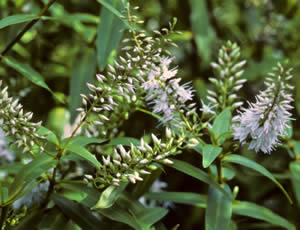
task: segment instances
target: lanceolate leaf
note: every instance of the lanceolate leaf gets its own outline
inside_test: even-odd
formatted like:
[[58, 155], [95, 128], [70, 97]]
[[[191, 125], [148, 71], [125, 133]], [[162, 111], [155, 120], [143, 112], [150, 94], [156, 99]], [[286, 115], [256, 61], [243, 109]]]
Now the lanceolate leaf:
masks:
[[68, 150], [72, 152], [86, 160], [93, 164], [97, 169], [100, 169], [101, 165], [100, 163], [92, 153], [91, 153], [85, 148], [79, 145], [75, 144], [69, 144], [66, 148], [66, 150]]
[[[209, 187], [207, 205], [205, 217], [205, 229], [208, 230], [220, 230], [227, 229], [228, 225], [229, 225], [232, 213], [232, 200], [227, 197], [221, 192], [219, 190], [212, 186]], [[225, 185], [224, 184], [224, 189], [230, 194], [231, 192], [229, 186]]]
[[116, 49], [121, 39], [125, 26], [122, 20], [118, 17], [116, 12], [123, 11], [124, 7], [125, 1], [117, 0], [110, 0], [110, 4], [106, 3], [109, 1], [100, 1], [105, 4], [101, 10], [101, 16], [97, 36], [97, 59], [99, 68], [101, 71], [105, 68], [109, 56], [114, 49]]
[[289, 166], [291, 174], [292, 179], [292, 183], [294, 190], [295, 194], [298, 204], [299, 208], [300, 206], [300, 162], [298, 161], [293, 161], [295, 162], [291, 162]]
[[205, 172], [200, 169], [193, 166], [188, 163], [176, 159], [172, 159], [170, 160], [174, 163], [173, 164], [169, 166], [177, 170], [182, 172], [199, 180], [203, 182], [213, 186], [222, 191], [225, 195], [229, 196], [225, 190], [220, 187], [218, 183], [217, 183]]
[[202, 164], [203, 162], [203, 167], [205, 168], [209, 167], [222, 151], [222, 147], [221, 149], [220, 147], [208, 144], [205, 144], [203, 150], [203, 159]]
[[218, 143], [221, 144], [223, 143], [226, 137], [221, 135], [224, 134], [229, 130], [231, 122], [231, 112], [230, 108], [227, 108], [217, 116], [213, 123], [213, 125], [212, 130], [216, 138], [218, 139]]
[[283, 187], [275, 178], [269, 171], [262, 166], [251, 160], [239, 155], [231, 154], [233, 155], [229, 155], [223, 158], [224, 162], [229, 162], [239, 164], [246, 167], [250, 168], [258, 172], [267, 177], [275, 183], [282, 191], [285, 195], [291, 204], [292, 203], [293, 203], [291, 198], [287, 192]]
[[286, 229], [291, 230], [296, 230], [295, 226], [283, 218], [278, 215], [274, 213], [270, 210], [262, 206], [257, 205], [253, 203], [242, 201], [235, 201], [232, 206], [233, 210], [233, 213], [239, 215], [246, 216], [254, 218], [261, 220], [266, 221], [274, 225], [280, 226]]
[[29, 183], [35, 182], [34, 180], [42, 174], [50, 169], [50, 168], [54, 167], [57, 161], [45, 154], [46, 155], [42, 155], [33, 161], [23, 166], [16, 176], [14, 182], [10, 185], [9, 190], [9, 196], [7, 201], [11, 200], [12, 199], [22, 192], [26, 185], [31, 184]]
[[28, 14], [20, 14], [18, 15], [14, 15], [6, 17], [0, 20], [0, 29], [2, 29], [8, 26], [12, 25], [26, 22], [34, 20], [40, 18], [36, 15]]
[[29, 80], [36, 85], [37, 85], [48, 90], [59, 102], [64, 103], [60, 98], [56, 96], [53, 92], [48, 86], [41, 75], [35, 70], [33, 68], [26, 64], [21, 63], [11, 57], [3, 57], [3, 59], [2, 59], [4, 62], [6, 64], [20, 73]]
[[83, 229], [95, 230], [102, 229], [107, 229], [108, 226], [105, 224], [92, 214], [92, 212], [86, 207], [73, 201], [69, 200], [64, 197], [57, 194], [52, 194], [51, 198], [52, 198], [54, 202], [64, 214], [75, 222]]
[[95, 206], [91, 208], [92, 210], [99, 209], [103, 209], [111, 207], [120, 196], [122, 192], [123, 192], [127, 185], [127, 183], [122, 183], [120, 186], [116, 186], [112, 185], [105, 189], [101, 195], [99, 200]]
[[72, 124], [75, 120], [77, 114], [76, 109], [80, 107], [82, 103], [81, 102], [81, 98], [80, 94], [85, 94], [88, 92], [87, 83], [92, 83], [94, 79], [96, 70], [96, 55], [94, 50], [89, 48], [85, 48], [82, 52], [80, 52], [75, 61], [74, 66], [72, 73], [70, 87], [70, 106], [71, 120]]

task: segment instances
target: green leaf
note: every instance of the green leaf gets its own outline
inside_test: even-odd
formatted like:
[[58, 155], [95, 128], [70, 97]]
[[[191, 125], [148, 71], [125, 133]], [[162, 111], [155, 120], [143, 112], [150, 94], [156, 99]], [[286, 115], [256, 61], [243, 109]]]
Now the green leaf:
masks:
[[230, 127], [231, 121], [231, 112], [230, 108], [227, 108], [219, 114], [216, 118], [213, 123], [212, 130], [214, 134], [216, 139], [217, 139], [219, 144], [221, 145], [224, 141], [226, 137], [227, 136], [221, 136], [224, 134], [228, 132]]
[[251, 160], [239, 155], [231, 154], [233, 155], [229, 155], [223, 158], [224, 162], [227, 162], [239, 164], [246, 167], [250, 168], [260, 173], [268, 178], [274, 182], [282, 191], [291, 204], [293, 203], [292, 199], [291, 198], [287, 192], [283, 187], [275, 178], [269, 171], [262, 166]]
[[84, 48], [78, 55], [75, 60], [71, 78], [70, 87], [70, 103], [69, 107], [71, 116], [71, 122], [72, 124], [75, 120], [78, 113], [76, 110], [78, 108], [82, 105], [82, 99], [80, 95], [81, 94], [86, 94], [88, 93], [87, 82], [92, 83], [94, 80], [95, 75], [96, 71], [96, 54], [94, 50], [90, 48]]
[[79, 145], [75, 144], [70, 144], [66, 147], [66, 151], [70, 151], [81, 157], [86, 160], [93, 164], [98, 170], [99, 168], [100, 170], [101, 164], [92, 153], [91, 153], [85, 148]]
[[119, 145], [130, 146], [132, 142], [135, 146], [140, 145], [140, 141], [138, 139], [129, 137], [117, 137], [119, 138], [115, 138], [110, 141], [107, 145]]
[[[232, 213], [232, 200], [227, 197], [222, 193], [214, 187], [210, 186], [208, 192], [207, 207], [205, 215], [205, 229], [208, 230], [223, 230], [228, 228], [230, 221]], [[230, 195], [231, 193], [230, 189], [228, 185], [224, 185], [224, 188]]]
[[14, 228], [12, 229], [17, 230], [25, 230], [32, 229], [32, 226], [38, 226], [44, 214], [44, 212], [38, 209], [34, 210], [30, 211], [32, 212], [28, 212], [28, 216], [27, 214], [24, 218], [21, 218], [21, 220], [19, 224]]
[[151, 226], [163, 218], [168, 212], [168, 210], [164, 208], [156, 207], [154, 208], [148, 208], [144, 213], [143, 211], [141, 215], [138, 215], [137, 221], [141, 222], [145, 229], [150, 229]]
[[[133, 29], [126, 19], [124, 19], [122, 14], [120, 12], [118, 8], [111, 4], [112, 0], [96, 0], [101, 4], [109, 11], [120, 19], [128, 28]], [[124, 7], [127, 1], [123, 2]]]
[[63, 226], [67, 225], [68, 221], [68, 220], [66, 217], [58, 208], [54, 207], [48, 213], [47, 211], [47, 215], [44, 215], [39, 225], [38, 229], [41, 230], [55, 230], [59, 229]]
[[229, 196], [225, 190], [220, 187], [218, 183], [217, 183], [205, 172], [200, 169], [193, 166], [188, 163], [175, 159], [170, 159], [173, 163], [173, 164], [169, 166], [171, 167], [186, 174], [195, 178], [203, 182], [213, 186], [222, 191], [225, 195]]
[[50, 130], [43, 126], [41, 126], [37, 132], [38, 134], [43, 136], [43, 135], [47, 134], [46, 138], [48, 142], [49, 141], [51, 143], [56, 144], [54, 145], [59, 145], [59, 141], [56, 135]]
[[176, 203], [192, 205], [204, 208], [206, 207], [207, 197], [206, 195], [199, 194], [195, 193], [185, 192], [156, 192], [152, 193], [148, 193], [143, 196], [147, 199], [155, 200], [160, 201], [167, 201]]
[[16, 176], [15, 179], [9, 188], [9, 196], [7, 202], [13, 199], [20, 193], [22, 192], [26, 185], [30, 184], [30, 183], [34, 182], [34, 180], [45, 172], [52, 168], [56, 165], [57, 161], [53, 159], [47, 155], [40, 155], [40, 156], [29, 163], [23, 166]]
[[99, 200], [96, 204], [96, 205], [91, 208], [93, 210], [99, 209], [103, 209], [111, 207], [120, 196], [122, 192], [123, 192], [127, 185], [127, 183], [121, 183], [120, 186], [114, 186], [112, 185], [105, 189], [102, 193]]
[[195, 40], [197, 47], [198, 54], [202, 59], [205, 65], [206, 65], [210, 62], [212, 54], [213, 49], [214, 41], [216, 38], [215, 32], [209, 21], [209, 17], [207, 8], [206, 3], [206, 1], [192, 0], [189, 1], [192, 12], [190, 16], [190, 19], [192, 27], [192, 31], [194, 32], [195, 36]]
[[16, 14], [18, 15], [14, 15], [6, 17], [0, 20], [0, 29], [2, 29], [8, 26], [12, 25], [26, 22], [34, 20], [40, 18], [36, 15], [28, 14]]
[[206, 168], [210, 166], [213, 162], [219, 155], [222, 151], [222, 148], [220, 147], [208, 144], [205, 144], [203, 150], [203, 158], [202, 163], [204, 168]]
[[300, 159], [300, 141], [295, 141], [295, 143], [293, 147], [295, 153]]
[[125, 26], [123, 22], [120, 18], [121, 15], [117, 16], [119, 11], [124, 11], [124, 1], [116, 0], [110, 0], [111, 4], [108, 4], [107, 1], [101, 1], [97, 0], [101, 3], [106, 7], [102, 7], [100, 21], [98, 29], [96, 46], [97, 48], [97, 58], [99, 69], [103, 71], [107, 63], [108, 58], [113, 50], [116, 49], [120, 42]]
[[300, 206], [300, 163], [299, 161], [295, 161], [290, 163], [289, 167], [292, 177], [292, 183], [294, 191], [298, 204], [299, 208]]
[[278, 215], [274, 213], [270, 210], [262, 206], [257, 205], [253, 203], [242, 201], [235, 201], [232, 206], [233, 209], [233, 213], [239, 215], [246, 216], [254, 218], [265, 221], [277, 226], [280, 226], [286, 229], [292, 230], [296, 230], [295, 226], [283, 218]]
[[64, 197], [57, 194], [52, 194], [51, 198], [54, 202], [64, 214], [66, 216], [73, 220], [76, 223], [83, 229], [96, 230], [102, 229], [106, 229], [108, 225], [102, 222], [86, 207], [73, 201], [69, 200]]
[[[84, 146], [91, 144], [101, 144], [105, 142], [106, 141], [105, 139], [101, 139], [93, 137], [79, 136], [75, 136], [70, 140], [69, 144], [75, 144], [79, 145]], [[66, 145], [66, 142], [70, 139], [68, 138], [67, 138], [62, 141], [63, 146], [65, 143]]]
[[35, 70], [33, 68], [26, 64], [21, 63], [11, 57], [4, 57], [2, 58], [5, 64], [6, 64], [20, 73], [29, 80], [36, 85], [46, 89], [47, 90], [51, 93], [56, 100], [62, 103], [64, 103], [61, 99], [60, 97], [56, 96], [56, 95], [48, 86], [41, 75]]

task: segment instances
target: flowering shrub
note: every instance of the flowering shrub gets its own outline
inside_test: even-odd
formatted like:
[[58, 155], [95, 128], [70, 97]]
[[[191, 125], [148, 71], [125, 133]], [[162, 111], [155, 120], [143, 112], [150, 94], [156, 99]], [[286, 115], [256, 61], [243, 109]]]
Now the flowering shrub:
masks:
[[[56, 102], [69, 107], [69, 112], [61, 108], [57, 108], [48, 113], [48, 122], [34, 122], [37, 118], [26, 108], [24, 95], [12, 91], [7, 80], [0, 81], [0, 209], [0, 229], [124, 229], [181, 229], [181, 220], [167, 228], [164, 221], [168, 218], [167, 214], [178, 210], [181, 204], [205, 209], [204, 222], [197, 217], [197, 224], [207, 230], [246, 229], [239, 221], [262, 220], [272, 227], [277, 226], [288, 229], [296, 229], [297, 223], [287, 215], [279, 215], [267, 205], [255, 201], [255, 196], [246, 196], [239, 193], [250, 181], [241, 180], [243, 169], [250, 169], [263, 177], [264, 183], [271, 182], [271, 190], [280, 191], [280, 196], [290, 208], [293, 203], [299, 204], [299, 143], [293, 139], [293, 85], [293, 75], [291, 65], [283, 61], [276, 64], [269, 76], [264, 78], [265, 88], [260, 91], [256, 89], [255, 102], [246, 101], [242, 88], [253, 83], [247, 81], [247, 63], [238, 44], [231, 41], [223, 42], [210, 68], [215, 77], [207, 78], [211, 83], [206, 92], [206, 97], [200, 97], [194, 83], [181, 78], [181, 66], [176, 64], [176, 58], [172, 53], [179, 49], [175, 41], [182, 33], [175, 30], [177, 20], [173, 19], [167, 28], [156, 30], [143, 30], [146, 26], [139, 16], [138, 7], [133, 7], [126, 1], [97, 1], [102, 4], [100, 20], [87, 14], [71, 15], [59, 15], [63, 10], [55, 0], [51, 0], [43, 7], [38, 15], [26, 14], [7, 16], [0, 20], [0, 29], [23, 22], [29, 22], [24, 28], [0, 54], [0, 61], [26, 77], [32, 83], [48, 91]], [[64, 94], [53, 92], [39, 73], [31, 67], [13, 58], [8, 53], [32, 27], [37, 21], [57, 20], [69, 26], [74, 18], [74, 29], [83, 36], [88, 45], [74, 68], [71, 79], [69, 101]], [[283, 186], [280, 179], [286, 175], [275, 175], [253, 158], [256, 153], [267, 159], [277, 149], [290, 155], [290, 168], [284, 169], [294, 187]], [[147, 131], [146, 126], [140, 125], [137, 135], [130, 136], [128, 130], [134, 130], [139, 119], [131, 121], [130, 128], [125, 129], [129, 119], [135, 116], [137, 112], [147, 117], [146, 123], [155, 127]], [[177, 180], [177, 175], [181, 175], [185, 180], [196, 179], [196, 186], [202, 188], [189, 191], [179, 186], [172, 189], [172, 181]], [[100, 24], [91, 38], [87, 34], [83, 22], [94, 23]], [[172, 179], [167, 184], [164, 180], [164, 175]], [[209, 55], [201, 57], [204, 61], [209, 59]], [[52, 16], [44, 16], [48, 9]], [[56, 114], [54, 120], [50, 119], [52, 113]], [[64, 115], [59, 118], [58, 111]], [[195, 162], [190, 161], [191, 154]], [[99, 73], [94, 73], [98, 66]], [[245, 101], [248, 105], [242, 108]]]

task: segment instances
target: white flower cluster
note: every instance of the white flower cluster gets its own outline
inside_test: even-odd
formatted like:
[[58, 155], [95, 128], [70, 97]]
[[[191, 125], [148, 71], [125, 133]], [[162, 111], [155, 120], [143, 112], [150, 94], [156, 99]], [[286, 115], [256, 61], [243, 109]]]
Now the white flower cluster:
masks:
[[0, 160], [3, 159], [8, 160], [6, 161], [10, 161], [14, 160], [14, 156], [10, 150], [8, 148], [6, 141], [6, 135], [4, 131], [0, 128]]
[[153, 134], [152, 135], [153, 147], [146, 143], [143, 138], [141, 138], [140, 145], [136, 146], [132, 144], [130, 149], [126, 150], [124, 146], [120, 145], [114, 150], [114, 154], [111, 156], [109, 155], [105, 157], [103, 155], [103, 164], [101, 168], [98, 173], [98, 177], [94, 181], [95, 185], [99, 188], [112, 184], [118, 187], [121, 182], [126, 182], [130, 181], [132, 183], [143, 180], [141, 175], [146, 174], [150, 174], [147, 168], [151, 170], [151, 164], [155, 163], [172, 164], [173, 162], [167, 158], [177, 153], [176, 148], [182, 144], [182, 139], [175, 139], [173, 134], [169, 128], [166, 128], [166, 139], [165, 143], [160, 139]]
[[142, 88], [147, 92], [146, 99], [149, 105], [151, 105], [153, 109], [153, 113], [159, 114], [163, 114], [163, 121], [164, 125], [170, 121], [174, 122], [174, 118], [176, 114], [176, 106], [180, 109], [185, 109], [185, 102], [192, 100], [193, 96], [193, 91], [188, 83], [181, 85], [178, 83], [182, 80], [179, 78], [175, 78], [177, 72], [177, 68], [169, 69], [169, 66], [174, 58], [165, 57], [167, 58], [159, 58], [159, 64], [155, 66], [149, 71], [147, 80], [142, 84]]
[[218, 63], [212, 63], [211, 66], [216, 70], [218, 77], [216, 78], [208, 78], [216, 87], [216, 91], [208, 90], [208, 94], [207, 98], [213, 105], [213, 106], [217, 112], [217, 110], [221, 111], [227, 107], [232, 106], [233, 108], [237, 108], [243, 104], [242, 102], [238, 101], [237, 91], [243, 87], [243, 85], [246, 81], [246, 79], [240, 79], [244, 71], [242, 68], [246, 64], [246, 60], [240, 61], [240, 50], [239, 46], [235, 43], [228, 41], [225, 45], [220, 48], [218, 55]]
[[259, 93], [256, 97], [256, 103], [248, 103], [250, 108], [242, 108], [240, 114], [233, 118], [234, 126], [233, 124], [234, 135], [234, 139], [239, 140], [243, 145], [250, 139], [249, 149], [254, 149], [256, 152], [261, 151], [265, 153], [269, 153], [274, 149], [276, 145], [280, 143], [278, 136], [282, 137], [286, 135], [286, 130], [288, 127], [288, 121], [292, 120], [290, 111], [294, 107], [290, 105], [293, 100], [292, 95], [287, 92], [295, 87], [292, 86], [285, 82], [292, 78], [291, 69], [285, 71], [280, 63], [274, 70], [278, 71], [278, 75], [271, 73], [265, 82], [267, 89]]
[[[7, 91], [8, 87], [6, 87], [0, 91], [0, 126], [8, 136], [12, 136], [15, 140], [16, 139], [15, 143], [18, 147], [22, 147], [24, 153], [32, 149], [34, 145], [39, 146], [41, 152], [44, 151], [44, 147], [42, 145], [41, 140], [45, 139], [45, 136], [38, 135], [37, 130], [41, 127], [41, 122], [36, 123], [29, 121], [33, 118], [33, 113], [31, 112], [24, 113], [22, 106], [16, 98], [15, 100], [9, 96]], [[0, 88], [2, 84], [2, 81], [0, 81]]]

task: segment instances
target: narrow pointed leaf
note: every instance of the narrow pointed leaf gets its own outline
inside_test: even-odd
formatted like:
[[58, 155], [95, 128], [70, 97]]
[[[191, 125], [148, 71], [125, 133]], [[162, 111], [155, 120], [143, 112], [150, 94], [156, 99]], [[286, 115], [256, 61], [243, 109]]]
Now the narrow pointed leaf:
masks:
[[202, 163], [204, 168], [206, 168], [210, 166], [213, 162], [219, 155], [222, 151], [222, 147], [221, 149], [220, 147], [208, 144], [206, 144], [203, 149], [203, 156]]
[[224, 162], [227, 162], [239, 164], [246, 167], [250, 168], [256, 171], [265, 176], [271, 180], [280, 188], [291, 204], [293, 203], [291, 198], [287, 192], [283, 187], [269, 171], [262, 166], [251, 160], [242, 156], [233, 154], [231, 155], [229, 155], [223, 158]]
[[283, 218], [278, 215], [274, 213], [270, 210], [262, 206], [257, 205], [253, 203], [242, 201], [235, 201], [232, 206], [234, 214], [239, 215], [246, 216], [254, 218], [268, 222], [274, 225], [282, 227], [289, 230], [296, 230], [295, 226]]
[[227, 136], [221, 136], [224, 134], [228, 132], [230, 127], [231, 121], [231, 112], [230, 108], [227, 108], [217, 116], [213, 123], [213, 125], [212, 130], [215, 136], [218, 140], [218, 143], [221, 144], [223, 143], [226, 137]]
[[14, 15], [6, 17], [0, 20], [0, 29], [2, 29], [8, 26], [21, 23], [27, 22], [40, 18], [36, 15], [28, 14], [17, 14], [19, 15]]
[[152, 200], [162, 201], [171, 202], [177, 203], [184, 204], [192, 205], [205, 208], [206, 207], [207, 197], [206, 195], [198, 194], [199, 193], [181, 192], [152, 192], [154, 193], [149, 193], [145, 194], [145, 198]]
[[20, 73], [34, 84], [43, 88], [49, 91], [58, 102], [64, 103], [48, 86], [41, 75], [35, 70], [33, 68], [26, 64], [21, 63], [11, 57], [3, 57], [3, 59], [4, 63], [14, 69]]
[[289, 167], [291, 174], [292, 183], [294, 191], [298, 204], [299, 208], [300, 206], [300, 163], [299, 161], [295, 161], [290, 163]]
[[97, 50], [97, 59], [99, 68], [101, 71], [104, 70], [108, 60], [108, 58], [113, 50], [116, 49], [120, 42], [125, 26], [123, 22], [120, 17], [116, 16], [117, 12], [124, 11], [124, 1], [116, 0], [109, 0], [110, 4], [106, 3], [109, 1], [101, 1], [105, 7], [102, 7], [101, 12], [100, 21], [97, 34], [97, 40], [96, 44]]
[[93, 164], [97, 169], [100, 169], [101, 165], [101, 164], [92, 153], [91, 153], [85, 148], [79, 145], [75, 144], [69, 144], [66, 148], [66, 150], [68, 150], [72, 152], [77, 155]]
[[88, 208], [80, 204], [76, 203], [73, 201], [69, 200], [64, 197], [57, 194], [52, 194], [51, 198], [54, 202], [64, 214], [66, 216], [73, 220], [76, 223], [83, 229], [95, 230], [102, 229], [106, 229], [108, 226], [102, 222], [94, 215], [92, 213]]
[[99, 200], [96, 205], [91, 208], [93, 210], [99, 209], [103, 209], [111, 207], [120, 196], [122, 192], [123, 192], [127, 185], [127, 183], [123, 183], [119, 185], [121, 186], [114, 186], [112, 185], [105, 189], [102, 193]]
[[[222, 230], [226, 229], [229, 225], [232, 213], [232, 200], [227, 197], [221, 192], [219, 190], [212, 186], [210, 186], [209, 189], [208, 193], [207, 206], [205, 216], [205, 229], [208, 230]], [[230, 195], [231, 192], [229, 186], [225, 185], [224, 188]]]
[[72, 124], [75, 120], [78, 113], [76, 110], [78, 108], [82, 105], [82, 99], [80, 95], [81, 94], [85, 94], [88, 92], [87, 83], [92, 83], [95, 77], [96, 69], [96, 54], [94, 50], [89, 48], [85, 48], [84, 50], [80, 52], [76, 58], [73, 69], [71, 78], [70, 87], [70, 106], [71, 122]]
[[222, 191], [225, 195], [229, 196], [225, 190], [220, 187], [218, 183], [217, 183], [205, 172], [200, 169], [195, 167], [196, 166], [191, 165], [188, 163], [175, 159], [170, 159], [173, 163], [173, 164], [169, 166], [171, 167], [186, 174], [195, 178], [203, 182], [213, 186]]
[[150, 229], [151, 226], [163, 218], [168, 212], [168, 210], [164, 208], [156, 207], [154, 208], [149, 208], [144, 211], [146, 212], [142, 212], [142, 214], [137, 216], [138, 221], [141, 222], [146, 229]]

